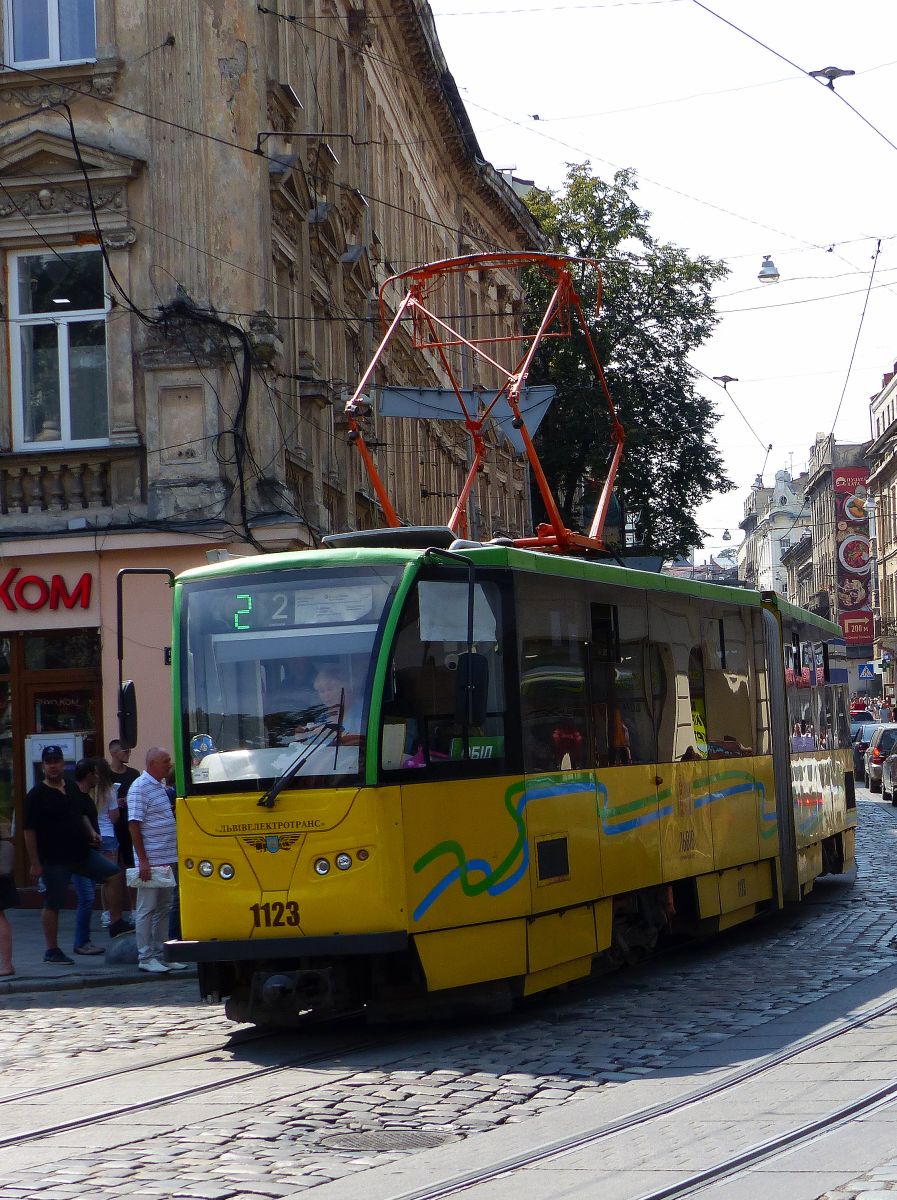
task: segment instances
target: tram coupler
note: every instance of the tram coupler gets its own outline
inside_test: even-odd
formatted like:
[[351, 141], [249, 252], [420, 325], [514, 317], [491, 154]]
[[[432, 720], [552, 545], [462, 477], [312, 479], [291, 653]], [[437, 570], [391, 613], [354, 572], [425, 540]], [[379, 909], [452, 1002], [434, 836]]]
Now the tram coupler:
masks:
[[251, 982], [248, 1020], [262, 1023], [293, 1022], [301, 1011], [312, 1010], [318, 1013], [332, 1010], [335, 1006], [333, 982], [330, 968], [255, 972]]

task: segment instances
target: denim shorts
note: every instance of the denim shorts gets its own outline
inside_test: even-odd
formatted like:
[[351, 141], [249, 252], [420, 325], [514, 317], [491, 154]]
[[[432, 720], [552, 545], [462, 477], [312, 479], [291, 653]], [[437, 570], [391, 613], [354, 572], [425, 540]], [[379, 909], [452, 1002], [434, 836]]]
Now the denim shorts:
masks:
[[117, 838], [114, 836], [106, 836], [102, 837], [100, 849], [103, 854], [113, 862], [117, 862], [119, 848]]
[[97, 883], [104, 883], [118, 874], [118, 867], [112, 863], [97, 850], [90, 850], [86, 856], [74, 863], [58, 864], [44, 864], [42, 877], [46, 890], [43, 897], [43, 908], [58, 911], [65, 907], [68, 887], [73, 874], [83, 875]]

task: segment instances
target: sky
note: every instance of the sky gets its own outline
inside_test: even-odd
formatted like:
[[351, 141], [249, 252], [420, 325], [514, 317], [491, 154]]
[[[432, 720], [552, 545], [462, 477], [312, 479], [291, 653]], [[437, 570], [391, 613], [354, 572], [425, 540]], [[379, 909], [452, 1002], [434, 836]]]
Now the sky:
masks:
[[[595, 173], [608, 179], [621, 166], [638, 173], [638, 202], [651, 213], [650, 228], [659, 239], [727, 262], [730, 274], [713, 289], [720, 321], [711, 339], [691, 357], [701, 388], [720, 414], [713, 432], [736, 490], [710, 499], [696, 514], [708, 537], [696, 561], [740, 542], [745, 500], [758, 473], [769, 487], [780, 468], [799, 475], [818, 432], [859, 443], [870, 438], [869, 402], [897, 358], [897, 2], [889, 0], [638, 0], [557, 0], [430, 0], [440, 41], [483, 151], [492, 164], [549, 189], [561, 189], [568, 163], [590, 162]], [[829, 88], [806, 73], [832, 66], [855, 71]], [[765, 255], [770, 255], [782, 278], [773, 285], [756, 279]], [[732, 375], [727, 392], [711, 378]]]

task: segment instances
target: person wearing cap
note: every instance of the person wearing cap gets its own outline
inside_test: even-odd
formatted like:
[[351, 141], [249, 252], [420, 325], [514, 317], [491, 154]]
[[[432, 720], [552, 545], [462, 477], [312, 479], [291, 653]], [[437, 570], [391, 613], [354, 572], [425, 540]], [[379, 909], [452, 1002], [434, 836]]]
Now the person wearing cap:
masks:
[[58, 946], [58, 912], [65, 906], [70, 880], [76, 874], [103, 884], [117, 873], [117, 868], [97, 850], [99, 838], [90, 821], [82, 792], [64, 777], [64, 752], [59, 745], [46, 745], [41, 756], [43, 780], [26, 794], [24, 814], [24, 832], [32, 883], [44, 882], [42, 924], [46, 947], [44, 962], [73, 966], [73, 961]]

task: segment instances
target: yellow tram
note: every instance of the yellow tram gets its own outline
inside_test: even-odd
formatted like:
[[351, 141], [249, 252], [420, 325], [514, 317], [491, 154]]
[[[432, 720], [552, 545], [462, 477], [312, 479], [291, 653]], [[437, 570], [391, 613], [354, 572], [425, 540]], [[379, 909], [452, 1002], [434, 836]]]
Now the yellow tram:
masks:
[[818, 875], [852, 868], [856, 818], [843, 643], [837, 626], [770, 595], [688, 581], [512, 546], [456, 541], [450, 530], [423, 530], [340, 536], [325, 550], [233, 560], [186, 572], [175, 581], [174, 657], [181, 940], [168, 946], [171, 958], [198, 963], [202, 996], [225, 1001], [232, 1019], [287, 1026], [305, 1012], [397, 1012], [427, 1000], [507, 1002], [589, 974], [603, 959], [637, 960], [664, 938], [718, 931], [802, 898]]

